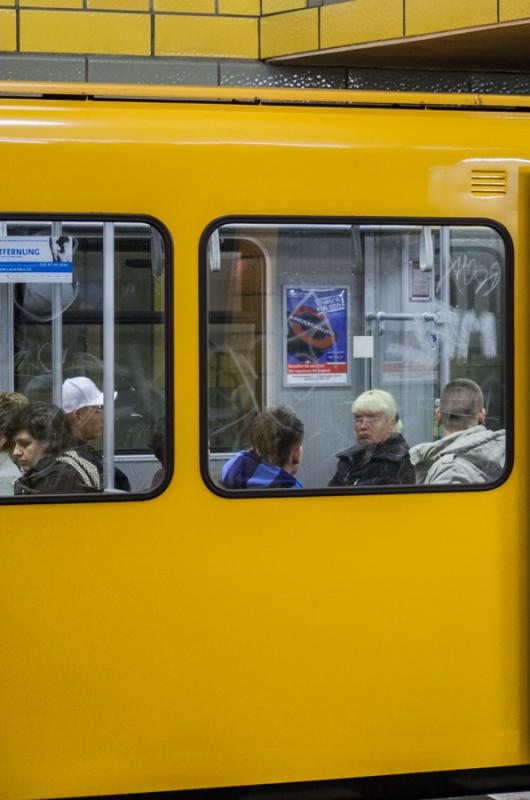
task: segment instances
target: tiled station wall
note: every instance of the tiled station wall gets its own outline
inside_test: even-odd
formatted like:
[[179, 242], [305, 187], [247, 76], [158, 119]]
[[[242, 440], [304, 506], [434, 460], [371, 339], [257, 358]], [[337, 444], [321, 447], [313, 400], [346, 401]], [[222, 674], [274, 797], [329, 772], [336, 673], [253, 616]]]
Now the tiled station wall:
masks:
[[332, 0], [309, 0], [298, 4], [298, 9], [264, 16], [261, 21], [260, 57], [266, 59], [278, 56], [384, 40], [395, 40], [401, 38], [503, 23], [526, 19], [530, 16], [530, 0], [436, 0], [432, 2], [425, 0], [350, 0], [343, 2]]
[[530, 17], [530, 0], [438, 0], [437, 4], [418, 0], [213, 0], [0, 0], [0, 80], [82, 81], [190, 85], [286, 86], [336, 88], [362, 88], [446, 91], [489, 91], [529, 93], [529, 76], [521, 73], [485, 73], [274, 66], [262, 60], [279, 55], [350, 44], [508, 21]]
[[197, 56], [221, 58], [226, 57], [249, 59], [259, 59], [258, 19], [260, 14], [260, 0], [0, 0], [0, 50], [25, 53], [71, 53], [140, 56]]
[[80, 53], [105, 55], [206, 57], [259, 59], [259, 18], [262, 13], [275, 13], [293, 8], [291, 0], [0, 0], [0, 51], [30, 53]]

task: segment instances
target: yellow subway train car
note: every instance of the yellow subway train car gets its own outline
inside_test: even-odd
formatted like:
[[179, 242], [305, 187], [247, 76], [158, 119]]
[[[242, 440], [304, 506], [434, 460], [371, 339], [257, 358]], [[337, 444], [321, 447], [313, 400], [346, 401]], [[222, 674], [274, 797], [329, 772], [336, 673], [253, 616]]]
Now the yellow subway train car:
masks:
[[0, 83], [0, 567], [0, 799], [7, 800], [125, 796], [260, 798], [432, 797], [524, 788], [530, 784], [528, 625], [528, 412], [530, 100], [516, 97], [279, 89], [181, 88]]

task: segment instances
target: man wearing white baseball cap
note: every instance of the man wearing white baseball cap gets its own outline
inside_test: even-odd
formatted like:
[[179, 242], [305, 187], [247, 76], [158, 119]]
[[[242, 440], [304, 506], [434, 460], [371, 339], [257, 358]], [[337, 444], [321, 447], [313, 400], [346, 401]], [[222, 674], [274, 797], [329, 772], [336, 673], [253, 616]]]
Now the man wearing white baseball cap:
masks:
[[[103, 476], [103, 462], [101, 457], [88, 442], [103, 436], [103, 417], [104, 395], [90, 378], [83, 376], [65, 379], [62, 389], [62, 407], [68, 419], [74, 441], [74, 447], [81, 455], [95, 465]], [[131, 489], [127, 476], [119, 469], [115, 467], [115, 487], [123, 491], [130, 491]], [[118, 396], [116, 391], [114, 397]]]

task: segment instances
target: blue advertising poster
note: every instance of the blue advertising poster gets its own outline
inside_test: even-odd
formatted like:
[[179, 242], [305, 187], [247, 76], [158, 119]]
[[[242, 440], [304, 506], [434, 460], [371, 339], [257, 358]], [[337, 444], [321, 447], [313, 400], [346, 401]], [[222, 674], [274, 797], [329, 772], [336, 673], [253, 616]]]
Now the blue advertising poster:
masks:
[[284, 290], [285, 313], [287, 321], [285, 343], [286, 385], [348, 385], [348, 289], [344, 287], [318, 288], [307, 288], [286, 286]]
[[0, 283], [72, 283], [73, 274], [72, 265], [72, 238], [67, 236], [49, 237], [0, 237]]

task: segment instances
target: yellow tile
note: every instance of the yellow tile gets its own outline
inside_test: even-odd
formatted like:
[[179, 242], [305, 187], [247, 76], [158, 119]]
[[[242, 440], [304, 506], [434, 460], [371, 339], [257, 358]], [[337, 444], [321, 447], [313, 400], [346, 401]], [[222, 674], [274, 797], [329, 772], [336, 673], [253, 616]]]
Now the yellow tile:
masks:
[[262, 14], [264, 15], [302, 8], [306, 8], [307, 4], [307, 0], [262, 0]]
[[219, 0], [219, 14], [223, 15], [256, 16], [260, 16], [260, 0]]
[[15, 6], [15, 0], [0, 0], [0, 6]]
[[249, 18], [174, 16], [157, 15], [155, 29], [156, 44], [155, 49], [157, 56], [169, 55], [180, 56], [228, 57], [254, 59], [258, 58], [258, 20]]
[[83, 0], [20, 0], [20, 6], [22, 7], [26, 6], [52, 8], [66, 8], [81, 9], [83, 6]]
[[[149, 11], [149, 0], [87, 0], [88, 9], [111, 10], [144, 11]], [[28, 0], [29, 3], [32, 0]]]
[[96, 12], [36, 11], [20, 11], [20, 43], [22, 51], [44, 52], [85, 53], [135, 55], [150, 55], [150, 15], [143, 15]]
[[155, 11], [164, 12], [172, 12], [198, 14], [204, 13], [215, 14], [215, 0], [154, 0], [154, 7]]
[[530, 18], [530, 0], [500, 0], [500, 22], [516, 19]]
[[371, 0], [356, 0], [352, 2], [345, 2], [321, 7], [321, 48], [333, 47], [364, 42], [397, 38], [403, 35], [403, 5], [402, 0], [379, 0], [375, 3]]
[[298, 53], [318, 49], [318, 8], [311, 8], [265, 17], [261, 19], [261, 58], [266, 58], [293, 53]]
[[435, 32], [497, 23], [497, 0], [445, 0], [441, 2], [425, 2], [425, 0], [406, 0], [406, 35], [418, 35]]
[[5, 51], [12, 51], [16, 50], [16, 12], [11, 10], [0, 10], [0, 50]]

